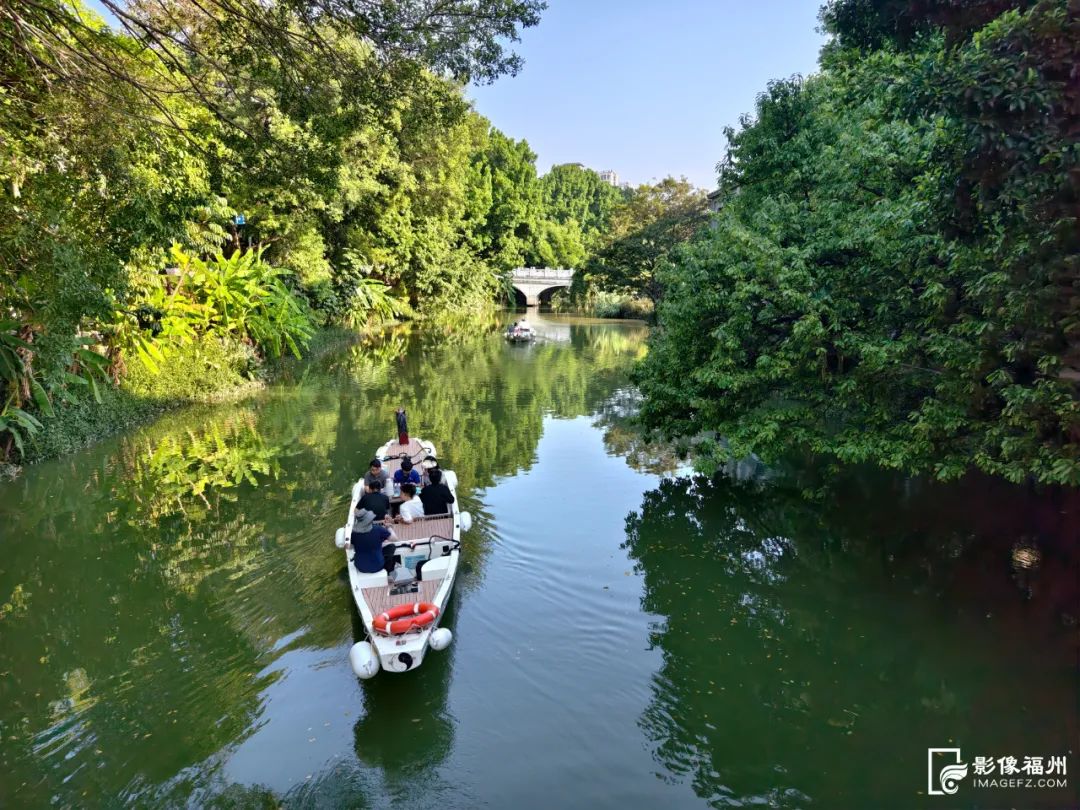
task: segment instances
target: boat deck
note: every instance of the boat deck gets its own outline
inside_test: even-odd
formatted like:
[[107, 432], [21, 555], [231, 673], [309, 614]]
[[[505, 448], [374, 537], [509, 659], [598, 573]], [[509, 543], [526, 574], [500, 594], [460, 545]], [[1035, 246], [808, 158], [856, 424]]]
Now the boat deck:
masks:
[[[414, 466], [418, 466], [428, 455], [417, 438], [410, 438], [408, 445], [402, 446], [396, 441], [392, 441], [388, 447], [386, 455], [392, 457], [407, 454], [413, 462]], [[384, 468], [391, 478], [401, 465], [401, 458], [392, 458], [382, 463]]]
[[[423, 601], [435, 603], [437, 594], [445, 579], [440, 578], [416, 582], [416, 591], [391, 595], [391, 587], [387, 585], [362, 589], [362, 597], [375, 616], [395, 606]], [[394, 533], [399, 541], [424, 540], [436, 536], [450, 540], [454, 539], [454, 519], [452, 514], [420, 517], [409, 524], [384, 522]], [[394, 440], [388, 445], [385, 457], [393, 457], [407, 454], [418, 468], [428, 454], [417, 438], [412, 438], [404, 447]], [[391, 458], [383, 463], [383, 468], [391, 477], [401, 466], [401, 458]], [[422, 555], [427, 547], [422, 545], [416, 551]]]
[[427, 602], [434, 602], [437, 593], [444, 580], [440, 578], [435, 580], [425, 580], [417, 583], [417, 592], [391, 595], [389, 587], [363, 588], [363, 596], [375, 616], [397, 605], [426, 601]]
[[405, 541], [414, 540], [425, 540], [433, 535], [448, 539], [454, 539], [454, 522], [451, 515], [443, 516], [427, 516], [414, 520], [412, 524], [398, 523], [386, 523], [385, 525], [392, 530], [399, 540]]

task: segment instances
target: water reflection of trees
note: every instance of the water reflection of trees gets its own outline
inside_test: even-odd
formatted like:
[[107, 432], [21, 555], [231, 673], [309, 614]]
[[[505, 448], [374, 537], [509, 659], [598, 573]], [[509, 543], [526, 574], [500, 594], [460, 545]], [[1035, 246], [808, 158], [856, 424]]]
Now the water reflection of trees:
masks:
[[[628, 518], [626, 546], [644, 579], [643, 608], [659, 617], [651, 637], [663, 659], [641, 725], [655, 744], [655, 756], [669, 774], [690, 780], [698, 794], [717, 806], [754, 802], [774, 806], [912, 806], [927, 747], [937, 739], [1005, 750], [1065, 750], [1078, 729], [1060, 710], [1077, 699], [1068, 664], [1072, 652], [1059, 633], [1075, 609], [1080, 558], [1074, 542], [1080, 507], [1077, 497], [1060, 493], [1037, 496], [983, 479], [941, 488], [876, 474], [845, 476], [823, 499], [803, 497], [813, 478], [762, 483], [753, 479], [668, 479], [645, 496], [640, 510]], [[1042, 570], [1019, 573], [1012, 561], [1017, 543], [1037, 549]]]
[[[2, 688], [0, 762], [29, 786], [16, 795], [25, 805], [78, 804], [80, 794], [116, 799], [150, 796], [187, 767], [200, 767], [247, 733], [259, 716], [277, 641], [328, 648], [339, 645], [352, 604], [338, 577], [343, 561], [331, 542], [351, 487], [375, 448], [391, 434], [393, 408], [409, 406], [414, 433], [432, 438], [460, 479], [464, 505], [480, 513], [467, 543], [465, 587], [481, 578], [492, 529], [471, 492], [531, 464], [546, 414], [566, 418], [598, 412], [644, 347], [642, 328], [573, 327], [570, 344], [539, 344], [523, 354], [485, 330], [454, 333], [434, 328], [397, 331], [324, 356], [321, 362], [298, 371], [296, 379], [248, 402], [181, 412], [135, 433], [33, 471], [6, 487], [0, 511], [6, 558], [0, 573], [0, 610], [6, 651]], [[394, 778], [397, 753], [383, 735], [398, 717], [377, 707], [407, 704], [380, 694], [357, 730], [357, 756]], [[440, 686], [431, 693], [429, 754], [436, 758], [452, 744], [452, 724], [444, 708], [451, 658], [435, 656], [418, 675]], [[186, 777], [172, 783], [180, 793], [192, 787]]]
[[644, 349], [645, 329], [639, 326], [607, 327], [572, 326], [570, 343], [543, 342], [527, 347], [509, 346], [498, 337], [482, 331], [461, 334], [450, 344], [439, 334], [419, 330], [407, 335], [395, 332], [390, 341], [358, 345], [331, 360], [329, 369], [354, 381], [363, 400], [349, 414], [354, 429], [375, 436], [389, 435], [389, 415], [400, 403], [409, 409], [413, 432], [433, 440], [465, 488], [488, 486], [496, 477], [530, 466], [546, 414], [568, 418], [596, 412], [612, 390], [625, 383], [629, 369]]
[[197, 523], [209, 513], [217, 510], [223, 501], [237, 501], [236, 489], [245, 483], [254, 486], [279, 474], [281, 447], [267, 445], [256, 426], [255, 413], [244, 410], [222, 424], [213, 423], [197, 432], [190, 430], [154, 439], [145, 436], [124, 443], [117, 464], [113, 469], [112, 496], [118, 505], [128, 506], [127, 519], [153, 524], [179, 512], [186, 514], [189, 523]]
[[296, 596], [291, 577], [271, 576], [283, 564], [266, 535], [272, 512], [253, 507], [262, 493], [279, 508], [288, 499], [264, 486], [276, 477], [295, 442], [290, 433], [265, 440], [259, 412], [249, 404], [192, 412], [85, 454], [79, 461], [54, 462], [51, 475], [29, 475], [17, 483], [19, 510], [0, 516], [10, 543], [0, 579], [0, 592], [19, 594], [4, 625], [5, 663], [2, 757], [6, 767], [28, 781], [19, 798], [26, 805], [78, 804], [77, 796], [135, 797], [164, 782], [189, 763], [201, 762], [243, 735], [258, 714], [260, 691], [267, 686], [260, 659], [284, 625], [294, 629]]
[[204, 595], [177, 590], [158, 567], [144, 563], [146, 552], [123, 544], [108, 549], [87, 540], [91, 522], [75, 516], [60, 534], [37, 536], [35, 545], [8, 550], [8, 560], [25, 578], [33, 608], [4, 625], [4, 740], [0, 745], [5, 771], [20, 774], [21, 789], [9, 783], [6, 798], [23, 806], [80, 805], [79, 796], [118, 797], [135, 794], [144, 786], [169, 779], [175, 772], [177, 763], [198, 762], [236, 738], [250, 725], [258, 707], [257, 650], [231, 629], [227, 613]]
[[674, 443], [648, 440], [635, 422], [641, 399], [640, 393], [635, 388], [625, 387], [617, 390], [597, 407], [595, 424], [604, 429], [604, 443], [609, 453], [624, 458], [629, 465], [636, 470], [658, 474], [672, 473], [685, 463]]

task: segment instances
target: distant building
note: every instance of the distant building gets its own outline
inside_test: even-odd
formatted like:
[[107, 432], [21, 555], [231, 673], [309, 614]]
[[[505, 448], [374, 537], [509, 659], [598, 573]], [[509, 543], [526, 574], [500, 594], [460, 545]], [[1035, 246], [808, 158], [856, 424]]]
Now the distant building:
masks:
[[720, 189], [717, 189], [707, 194], [707, 206], [710, 211], [714, 213], [718, 212], [722, 205], [722, 193]]
[[617, 187], [619, 186], [619, 180], [617, 172], [613, 170], [602, 170], [598, 172], [598, 174], [601, 180], [612, 186]]
[[[618, 173], [613, 170], [602, 170], [595, 172], [602, 181], [614, 187], [623, 188], [630, 188], [628, 183], [620, 183]], [[551, 168], [568, 167], [574, 167], [589, 171], [593, 171], [580, 162], [569, 162], [571, 163], [556, 164]]]

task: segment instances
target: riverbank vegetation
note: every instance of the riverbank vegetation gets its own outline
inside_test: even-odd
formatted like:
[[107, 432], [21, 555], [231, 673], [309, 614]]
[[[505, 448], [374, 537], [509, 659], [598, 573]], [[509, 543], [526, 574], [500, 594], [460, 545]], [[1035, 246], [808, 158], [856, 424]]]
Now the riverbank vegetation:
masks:
[[607, 212], [604, 229], [583, 262], [570, 290], [551, 299], [555, 311], [573, 310], [596, 317], [650, 319], [664, 291], [657, 273], [677, 248], [700, 237], [709, 221], [706, 193], [685, 180], [666, 177], [660, 181], [625, 190]]
[[635, 188], [611, 214], [604, 244], [590, 257], [585, 267], [584, 278], [591, 287], [643, 301], [655, 306], [663, 294], [657, 273], [675, 249], [699, 236], [708, 221], [705, 192], [685, 180], [668, 177], [654, 184], [645, 184]]
[[553, 313], [575, 313], [597, 318], [647, 320], [651, 318], [655, 309], [651, 301], [631, 293], [606, 291], [592, 286], [586, 286], [579, 290], [561, 290], [553, 294], [550, 303]]
[[1080, 155], [1075, 123], [1080, 117], [1074, 66], [1080, 61], [1080, 18], [1068, 0], [982, 4], [831, 0], [821, 16], [831, 38], [816, 76], [772, 82], [729, 140], [728, 152], [720, 166], [720, 212], [701, 238], [675, 252], [657, 274], [663, 292], [649, 354], [639, 372], [645, 424], [667, 436], [714, 434], [713, 460], [756, 453], [770, 461], [795, 448], [821, 453], [843, 462], [871, 461], [890, 468], [954, 479], [972, 466], [1012, 479], [1080, 485], [1080, 230], [1077, 226]]
[[[423, 6], [333, 6], [305, 2], [259, 6], [228, 1], [207, 6], [172, 0], [150, 4], [104, 0], [109, 25], [75, 1], [16, 2], [0, 8], [0, 141], [5, 147], [0, 172], [6, 214], [0, 221], [0, 455], [10, 460], [41, 457], [176, 402], [210, 397], [260, 378], [269, 359], [302, 353], [317, 329], [338, 324], [355, 329], [388, 319], [483, 312], [508, 294], [508, 272], [517, 265], [578, 267], [594, 249], [620, 193], [580, 166], [561, 166], [540, 178], [528, 144], [506, 137], [470, 108], [462, 87], [516, 71], [520, 61], [502, 45], [539, 20], [539, 0], [488, 0]], [[81, 436], [45, 436], [79, 423]]]

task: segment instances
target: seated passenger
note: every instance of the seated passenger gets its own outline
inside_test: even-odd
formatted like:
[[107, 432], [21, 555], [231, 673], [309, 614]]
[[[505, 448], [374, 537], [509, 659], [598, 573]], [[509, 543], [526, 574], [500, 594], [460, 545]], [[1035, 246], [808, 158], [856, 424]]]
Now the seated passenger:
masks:
[[423, 504], [420, 499], [416, 496], [416, 486], [412, 483], [408, 483], [401, 484], [401, 492], [403, 500], [400, 505], [399, 518], [401, 522], [408, 523], [412, 523], [415, 518], [423, 517], [425, 513]]
[[365, 485], [373, 483], [377, 483], [379, 489], [385, 489], [387, 482], [389, 478], [389, 474], [382, 468], [382, 464], [380, 458], [375, 458], [370, 461], [369, 470], [364, 476]]
[[390, 499], [383, 491], [383, 484], [377, 480], [366, 482], [366, 492], [358, 502], [357, 507], [369, 510], [375, 514], [375, 520], [384, 520], [390, 509]]
[[407, 458], [402, 461], [400, 469], [395, 471], [393, 478], [395, 484], [411, 483], [415, 485], [420, 485], [421, 481], [420, 475], [413, 467], [412, 461]]
[[375, 573], [381, 570], [391, 571], [394, 566], [394, 547], [393, 542], [397, 539], [392, 530], [374, 523], [375, 517], [371, 511], [357, 507], [354, 512], [354, 520], [349, 546], [355, 551], [352, 560], [358, 571], [365, 573]]
[[430, 484], [421, 491], [420, 498], [426, 515], [435, 515], [449, 513], [451, 504], [456, 500], [448, 486], [442, 482], [442, 470], [435, 468], [428, 473]]

